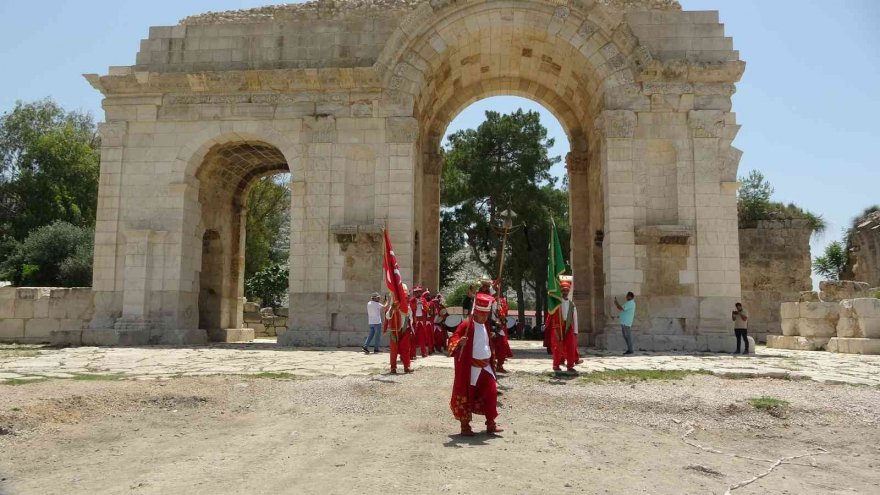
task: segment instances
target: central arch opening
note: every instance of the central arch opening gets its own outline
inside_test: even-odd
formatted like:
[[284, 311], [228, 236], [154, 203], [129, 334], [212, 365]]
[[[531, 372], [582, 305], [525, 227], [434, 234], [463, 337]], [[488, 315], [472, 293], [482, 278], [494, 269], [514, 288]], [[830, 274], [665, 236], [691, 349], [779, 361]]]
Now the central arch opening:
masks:
[[[289, 211], [289, 189], [283, 181], [289, 182], [289, 166], [286, 158], [276, 146], [260, 141], [234, 141], [215, 145], [206, 153], [196, 174], [199, 186], [198, 199], [201, 213], [196, 231], [201, 232], [200, 260], [196, 264], [200, 269], [196, 279], [198, 284], [198, 327], [207, 331], [209, 340], [223, 342], [252, 339], [250, 332], [244, 332], [245, 276], [253, 276], [269, 264], [260, 259], [247, 266], [246, 257], [248, 243], [254, 249], [261, 249], [260, 240], [253, 240], [257, 235], [268, 233], [254, 232], [250, 239], [247, 235], [248, 223], [252, 228], [263, 225], [266, 215], [277, 215], [279, 206]], [[252, 205], [261, 211], [249, 211], [249, 199], [260, 203]], [[273, 201], [287, 201], [286, 205], [266, 205]], [[272, 255], [271, 249], [278, 246], [267, 246], [267, 257]], [[280, 301], [262, 301], [272, 307]], [[283, 280], [284, 294], [288, 285], [286, 275]], [[265, 235], [263, 240], [274, 239], [276, 235]]]
[[[458, 307], [471, 284], [482, 275], [498, 277], [501, 246], [505, 247], [502, 290], [510, 305], [510, 324], [521, 323], [520, 331], [511, 335], [539, 338], [537, 323], [542, 321], [545, 307], [546, 261], [551, 217], [557, 225], [567, 259], [570, 236], [568, 208], [568, 179], [563, 159], [570, 151], [569, 139], [557, 118], [546, 108], [532, 100], [513, 96], [496, 96], [480, 100], [463, 109], [449, 124], [443, 139], [442, 154], [439, 275], [441, 288], [449, 297], [449, 306]], [[505, 236], [500, 214], [508, 208], [516, 213], [512, 230]]]

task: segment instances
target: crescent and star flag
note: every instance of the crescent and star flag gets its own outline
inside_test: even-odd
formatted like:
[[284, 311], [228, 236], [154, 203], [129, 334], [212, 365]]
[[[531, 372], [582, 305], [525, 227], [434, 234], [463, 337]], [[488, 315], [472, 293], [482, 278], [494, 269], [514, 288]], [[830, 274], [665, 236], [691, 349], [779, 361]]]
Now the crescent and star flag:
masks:
[[409, 306], [409, 302], [404, 299], [404, 293], [399, 266], [389, 238], [388, 230], [384, 230], [384, 257], [383, 266], [384, 278], [386, 286], [392, 295], [394, 302], [397, 302], [401, 311], [407, 313]]

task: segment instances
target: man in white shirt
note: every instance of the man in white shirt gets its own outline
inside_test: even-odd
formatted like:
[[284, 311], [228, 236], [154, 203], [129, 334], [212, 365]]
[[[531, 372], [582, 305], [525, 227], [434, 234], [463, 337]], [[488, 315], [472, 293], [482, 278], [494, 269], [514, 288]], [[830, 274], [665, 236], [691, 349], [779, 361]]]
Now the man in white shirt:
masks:
[[371, 342], [374, 342], [374, 353], [379, 353], [379, 349], [381, 344], [382, 328], [382, 315], [387, 306], [379, 302], [381, 296], [374, 291], [370, 300], [367, 304], [368, 321], [369, 329], [369, 334], [362, 347], [363, 351], [369, 355], [369, 347]]

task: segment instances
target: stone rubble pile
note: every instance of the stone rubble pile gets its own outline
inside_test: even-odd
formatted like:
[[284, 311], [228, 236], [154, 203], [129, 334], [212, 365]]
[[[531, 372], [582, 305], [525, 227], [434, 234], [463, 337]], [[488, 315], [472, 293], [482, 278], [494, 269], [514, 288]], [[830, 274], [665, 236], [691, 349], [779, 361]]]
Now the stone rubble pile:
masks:
[[783, 336], [771, 335], [767, 337], [767, 346], [773, 348], [799, 350], [827, 350], [833, 352], [857, 354], [880, 354], [880, 299], [874, 298], [868, 283], [848, 281], [822, 281], [820, 285], [820, 292], [817, 298], [815, 292], [803, 293], [799, 302], [781, 303], [780, 308]]
[[243, 319], [245, 327], [253, 329], [255, 337], [274, 337], [280, 334], [287, 329], [288, 312], [288, 308], [262, 308], [256, 303], [247, 301], [244, 305], [244, 315]]

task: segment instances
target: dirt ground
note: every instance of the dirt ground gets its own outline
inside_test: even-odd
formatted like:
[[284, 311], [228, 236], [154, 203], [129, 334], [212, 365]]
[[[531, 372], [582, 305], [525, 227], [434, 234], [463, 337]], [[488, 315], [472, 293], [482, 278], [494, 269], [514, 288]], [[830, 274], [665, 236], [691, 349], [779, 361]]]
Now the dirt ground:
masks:
[[[93, 381], [55, 380], [0, 388], [0, 494], [173, 494], [482, 493], [502, 494], [553, 493], [721, 493], [770, 469], [779, 458], [812, 454], [782, 463], [766, 476], [735, 490], [733, 494], [880, 494], [880, 392], [878, 388], [766, 379], [728, 379], [694, 374], [677, 381], [593, 382], [584, 379], [558, 380], [545, 375], [515, 373], [500, 380], [503, 391], [500, 423], [508, 430], [499, 437], [460, 438], [448, 408], [451, 370], [423, 368], [413, 375], [316, 378], [222, 376], [151, 381]], [[790, 407], [768, 411], [755, 409], [747, 400], [761, 395], [790, 401]], [[476, 416], [475, 430], [484, 429]]]

